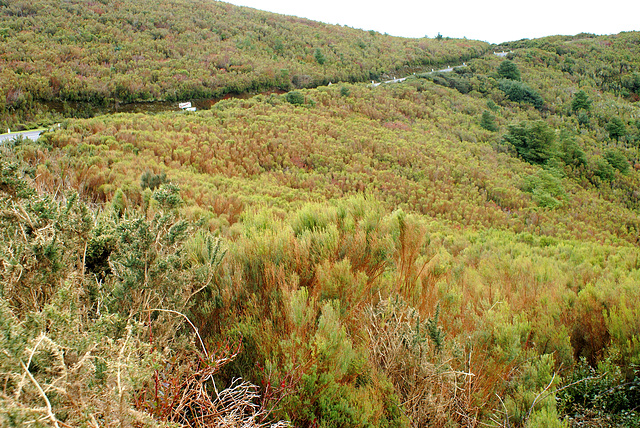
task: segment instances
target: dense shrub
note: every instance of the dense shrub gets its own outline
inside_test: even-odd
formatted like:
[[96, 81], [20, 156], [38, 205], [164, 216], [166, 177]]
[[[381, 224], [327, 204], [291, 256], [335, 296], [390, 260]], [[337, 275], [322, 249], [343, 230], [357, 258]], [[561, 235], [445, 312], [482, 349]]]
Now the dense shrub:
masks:
[[497, 69], [497, 73], [501, 78], [510, 80], [519, 81], [521, 80], [521, 76], [520, 71], [515, 63], [509, 60], [503, 60], [500, 64]]
[[[480, 55], [489, 44], [477, 41], [410, 39], [366, 32], [342, 26], [323, 24], [208, 0], [197, 3], [198, 16], [194, 17], [192, 0], [171, 3], [146, 0], [126, 1], [120, 5], [78, 3], [60, 9], [58, 2], [50, 0], [34, 0], [27, 15], [20, 11], [27, 6], [0, 7], [0, 38], [4, 47], [0, 59], [0, 122], [13, 129], [18, 122], [31, 126], [42, 119], [58, 123], [64, 117], [89, 117], [115, 105], [117, 111], [121, 103], [221, 98], [230, 93], [245, 93], [316, 86], [328, 82], [362, 82], [382, 73], [391, 73], [405, 66], [430, 65], [443, 62], [458, 63]], [[35, 19], [40, 23], [38, 29], [28, 22]], [[37, 50], [40, 45], [48, 46], [47, 53]]]
[[508, 99], [515, 102], [521, 102], [528, 103], [539, 109], [543, 108], [544, 101], [538, 92], [521, 82], [504, 79], [499, 82], [499, 89], [504, 92]]
[[584, 90], [580, 90], [575, 94], [571, 104], [571, 108], [574, 113], [577, 113], [583, 110], [587, 112], [591, 110], [592, 100], [588, 96]]
[[491, 115], [488, 111], [485, 110], [482, 115], [480, 126], [485, 129], [489, 131], [494, 132], [498, 131], [498, 127], [495, 123], [495, 117]]
[[286, 97], [287, 103], [288, 102], [295, 105], [301, 105], [305, 104], [305, 97], [301, 92], [297, 91], [292, 91], [288, 93], [287, 93], [285, 99]]
[[629, 169], [629, 163], [625, 155], [619, 150], [612, 149], [605, 152], [604, 157], [611, 166], [617, 170], [624, 174], [628, 173]]
[[534, 121], [532, 122], [523, 122], [519, 124], [508, 126], [509, 132], [504, 135], [504, 139], [513, 145], [520, 156], [528, 162], [540, 164], [551, 158], [555, 151], [555, 133], [544, 121]]
[[[523, 73], [550, 103], [544, 110], [509, 102], [492, 81], [499, 60], [491, 55], [450, 76], [475, 88], [464, 95], [418, 78], [390, 86], [334, 85], [300, 91], [315, 108], [294, 108], [278, 94], [223, 101], [198, 114], [116, 115], [67, 122], [37, 143], [21, 140], [0, 146], [3, 168], [0, 177], [0, 375], [0, 425], [55, 424], [35, 383], [41, 385], [56, 418], [68, 426], [197, 424], [193, 411], [217, 427], [216, 404], [233, 392], [236, 413], [249, 427], [287, 419], [297, 426], [566, 426], [570, 416], [583, 425], [638, 425], [635, 412], [639, 342], [638, 284], [639, 174], [630, 167], [624, 175], [613, 166], [640, 160], [635, 145], [607, 141], [606, 118], [618, 115], [625, 124], [634, 124], [632, 104], [612, 93], [634, 63], [637, 34], [521, 41], [515, 53]], [[577, 80], [589, 94], [599, 94], [586, 123], [578, 129], [570, 107]], [[327, 80], [303, 69], [274, 69], [270, 75], [286, 88], [294, 81], [302, 87]], [[329, 71], [336, 52], [312, 41], [294, 62], [319, 67], [314, 51], [320, 45]], [[481, 128], [480, 114], [489, 107], [499, 123], [512, 123], [504, 139]], [[258, 38], [219, 35], [239, 49], [258, 49]], [[379, 37], [375, 32], [353, 42], [353, 49], [366, 50]], [[224, 75], [241, 78], [252, 71], [234, 61]], [[270, 44], [269, 56], [285, 56], [288, 40]], [[172, 36], [162, 23], [153, 33], [158, 40]], [[171, 180], [152, 189], [163, 171]], [[362, 65], [368, 76], [382, 73]], [[594, 384], [594, 391], [571, 390]], [[561, 406], [564, 391], [572, 396]]]

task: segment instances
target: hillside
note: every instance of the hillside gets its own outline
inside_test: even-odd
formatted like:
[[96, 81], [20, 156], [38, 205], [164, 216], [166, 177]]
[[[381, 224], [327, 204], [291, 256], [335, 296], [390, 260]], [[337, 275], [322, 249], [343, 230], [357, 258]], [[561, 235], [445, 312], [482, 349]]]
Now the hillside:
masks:
[[488, 47], [487, 43], [464, 40], [406, 39], [269, 13], [211, 0], [200, 2], [181, 0], [168, 3], [149, 0], [102, 1], [98, 2], [38, 0], [33, 2], [3, 0], [0, 5], [0, 126], [5, 129], [31, 123], [58, 120], [60, 114], [81, 117], [120, 103], [218, 98], [228, 93], [258, 92], [316, 86], [331, 81], [361, 82], [379, 78], [386, 73], [395, 73], [409, 67], [459, 63], [482, 54]]
[[[401, 83], [372, 86], [359, 79], [325, 86], [321, 72], [310, 87], [286, 86], [289, 92], [220, 101], [209, 110], [192, 113], [118, 114], [64, 120], [57, 131], [45, 133], [37, 143], [19, 140], [2, 146], [0, 186], [0, 348], [0, 371], [4, 385], [0, 397], [0, 425], [19, 426], [35, 421], [44, 426], [170, 426], [238, 426], [350, 427], [496, 426], [500, 427], [637, 426], [640, 370], [640, 248], [640, 119], [639, 114], [640, 32], [610, 36], [581, 35], [519, 41], [496, 47], [448, 73], [417, 72]], [[357, 34], [388, 43], [388, 58], [405, 55], [404, 40], [232, 7], [216, 2], [206, 6], [242, 14], [267, 17], [320, 34]], [[462, 41], [421, 40], [405, 42], [454, 45]], [[493, 51], [512, 51], [504, 58]]]
[[[240, 205], [266, 204], [283, 210], [299, 206], [305, 202], [339, 198], [362, 193], [384, 202], [389, 209], [399, 207], [466, 226], [503, 228], [565, 238], [637, 242], [640, 186], [636, 165], [640, 163], [635, 105], [592, 86], [587, 97], [594, 100], [588, 111], [573, 112], [571, 107], [576, 91], [576, 74], [554, 74], [548, 67], [526, 62], [532, 51], [522, 49], [513, 55], [526, 83], [542, 94], [540, 107], [511, 101], [500, 87], [506, 81], [495, 73], [502, 60], [492, 57], [474, 60], [454, 73], [413, 78], [403, 84], [378, 87], [337, 85], [289, 94], [300, 94], [300, 101], [288, 102], [289, 96], [273, 95], [221, 102], [208, 111], [197, 114], [117, 115], [74, 122], [43, 140], [57, 149], [50, 155], [74, 158], [65, 176], [52, 167], [42, 169], [37, 181], [53, 190], [66, 181], [81, 191], [82, 196], [101, 203], [111, 199], [118, 188], [135, 204], [143, 199], [139, 178], [145, 171], [164, 175], [183, 184], [186, 202], [206, 210], [213, 205], [225, 228], [233, 223]], [[549, 141], [547, 167], [540, 170], [539, 161], [521, 162], [514, 147], [502, 139], [512, 125], [533, 123], [540, 120], [555, 133]], [[623, 121], [626, 135], [611, 139], [606, 128], [617, 119]], [[493, 131], [482, 127], [482, 115], [489, 112], [496, 127]], [[580, 124], [580, 115], [586, 115], [587, 123]]]

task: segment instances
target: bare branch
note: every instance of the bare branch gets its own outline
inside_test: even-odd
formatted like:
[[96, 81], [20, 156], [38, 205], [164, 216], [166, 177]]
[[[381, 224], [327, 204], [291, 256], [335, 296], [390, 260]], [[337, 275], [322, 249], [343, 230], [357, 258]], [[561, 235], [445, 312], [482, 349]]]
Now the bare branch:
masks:
[[30, 379], [37, 389], [44, 400], [45, 400], [46, 406], [47, 415], [56, 428], [59, 428], [60, 426], [57, 419], [53, 413], [51, 404], [43, 389], [37, 381], [33, 376], [25, 364], [21, 361], [21, 365], [25, 371], [26, 374]]
[[37, 349], [40, 345], [43, 340], [44, 340], [45, 336], [44, 334], [41, 334], [38, 341], [31, 351], [26, 367], [25, 374], [23, 374], [22, 378], [18, 385], [17, 389], [15, 393], [15, 400], [19, 400], [22, 388], [23, 388], [27, 374], [31, 374], [30, 373], [27, 368], [30, 367], [32, 359]]
[[510, 424], [508, 410], [501, 397], [497, 394], [495, 394], [497, 398], [498, 398], [504, 409], [507, 425], [508, 428], [510, 428]]
[[195, 333], [199, 340], [201, 346], [206, 357], [209, 358], [209, 355], [202, 339], [197, 328], [195, 326], [189, 319], [187, 316], [180, 312], [172, 310], [165, 309], [153, 308], [154, 309], [145, 310], [150, 312], [155, 311], [165, 312], [179, 315], [183, 317], [193, 329]]

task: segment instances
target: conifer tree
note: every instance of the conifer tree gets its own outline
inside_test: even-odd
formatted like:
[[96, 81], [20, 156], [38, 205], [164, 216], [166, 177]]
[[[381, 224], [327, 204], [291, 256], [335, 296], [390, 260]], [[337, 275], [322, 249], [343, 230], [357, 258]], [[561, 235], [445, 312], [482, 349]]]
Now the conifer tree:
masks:
[[499, 76], [505, 79], [520, 81], [521, 77], [520, 71], [515, 63], [509, 60], [504, 60], [499, 66], [497, 70]]
[[586, 111], [590, 111], [592, 102], [584, 90], [579, 90], [574, 96], [572, 103], [572, 111], [576, 113], [582, 110]]
[[619, 117], [615, 117], [605, 126], [608, 132], [611, 139], [619, 140], [620, 138], [625, 136], [627, 132], [626, 127], [623, 121]]
[[514, 125], [509, 126], [509, 133], [504, 136], [505, 140], [513, 145], [520, 156], [528, 162], [540, 164], [543, 163], [552, 156], [555, 137], [554, 133], [545, 122], [539, 120], [522, 124]]
[[498, 131], [498, 127], [495, 123], [495, 118], [488, 112], [490, 111], [484, 111], [482, 117], [480, 124], [481, 127], [489, 131], [494, 132]]

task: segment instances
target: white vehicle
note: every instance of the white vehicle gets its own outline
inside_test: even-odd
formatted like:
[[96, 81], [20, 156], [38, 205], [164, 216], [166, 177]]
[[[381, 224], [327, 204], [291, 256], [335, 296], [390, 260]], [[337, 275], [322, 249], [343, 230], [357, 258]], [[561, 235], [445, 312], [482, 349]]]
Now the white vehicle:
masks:
[[192, 108], [192, 106], [191, 102], [181, 102], [183, 103], [179, 103], [179, 108], [182, 109], [187, 109]]

